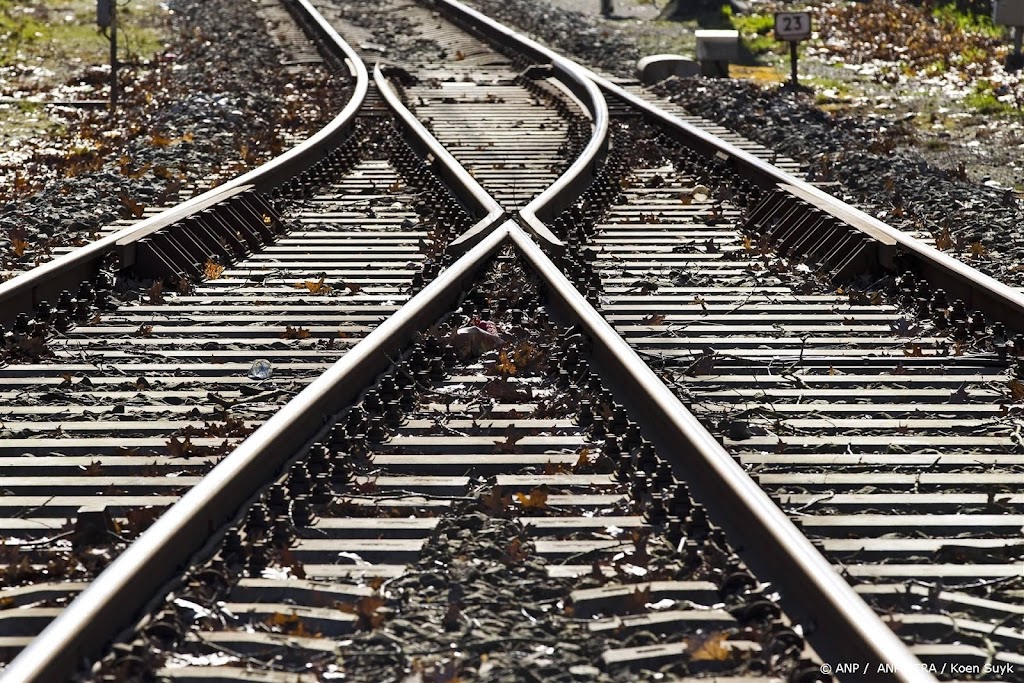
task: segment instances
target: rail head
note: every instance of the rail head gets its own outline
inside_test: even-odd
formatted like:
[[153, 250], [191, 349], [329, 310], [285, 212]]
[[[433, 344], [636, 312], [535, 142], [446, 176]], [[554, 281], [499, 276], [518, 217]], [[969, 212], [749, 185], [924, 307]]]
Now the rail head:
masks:
[[584, 109], [591, 122], [591, 137], [581, 153], [556, 181], [519, 211], [519, 218], [548, 248], [559, 254], [565, 246], [544, 223], [573, 204], [592, 181], [608, 149], [610, 120], [609, 109], [602, 93], [590, 77], [590, 72], [573, 62], [456, 0], [434, 0], [434, 6], [477, 30], [481, 34], [498, 45], [505, 46], [542, 64], [550, 64], [553, 76]]
[[403, 103], [385, 75], [379, 62], [374, 68], [373, 75], [375, 86], [394, 115], [411, 147], [425, 160], [430, 159], [431, 170], [438, 174], [461, 203], [466, 207], [477, 222], [449, 245], [449, 253], [462, 254], [502, 222], [506, 213], [470, 173], [452, 156]]
[[233, 450], [118, 557], [0, 673], [2, 683], [46, 683], [73, 679], [83, 661], [94, 659], [104, 647], [143, 616], [138, 612], [160, 596], [175, 577], [223, 526], [233, 520], [245, 502], [321, 435], [341, 406], [349, 404], [391, 364], [395, 351], [411, 344], [415, 333], [427, 328], [448, 311], [506, 239], [513, 224], [507, 222], [489, 234], [342, 357]]
[[710, 155], [723, 155], [738, 174], [766, 189], [781, 189], [827, 212], [881, 244], [894, 247], [912, 258], [925, 276], [942, 282], [950, 294], [964, 299], [968, 307], [980, 309], [1014, 329], [1024, 329], [1024, 294], [853, 206], [725, 141], [702, 130], [586, 68], [576, 64], [602, 91], [625, 102], [648, 118], [673, 131], [693, 147]]
[[261, 192], [272, 190], [303, 168], [327, 156], [336, 144], [350, 134], [369, 87], [369, 75], [365, 66], [354, 51], [307, 0], [286, 0], [286, 5], [301, 16], [324, 40], [324, 44], [346, 63], [353, 78], [352, 95], [342, 111], [323, 128], [292, 149], [252, 170], [215, 188], [129, 227], [74, 250], [0, 284], [0, 321], [8, 321], [20, 313], [30, 313], [42, 300], [52, 300], [63, 289], [73, 290], [83, 281], [96, 275], [107, 256], [121, 248], [130, 254], [132, 244], [230, 197], [247, 186]]
[[585, 329], [593, 344], [592, 358], [616, 393], [624, 397], [635, 419], [670, 456], [674, 469], [682, 471], [691, 488], [712, 513], [712, 518], [726, 529], [727, 537], [740, 540], [739, 553], [758, 575], [767, 579], [782, 592], [781, 602], [788, 613], [815, 627], [805, 635], [817, 652], [829, 661], [870, 661], [879, 665], [871, 680], [910, 683], [934, 683], [934, 679], [896, 635], [892, 632], [781, 510], [659, 378], [563, 274], [561, 270], [524, 231], [512, 227], [509, 237], [543, 282], [550, 302], [569, 322]]

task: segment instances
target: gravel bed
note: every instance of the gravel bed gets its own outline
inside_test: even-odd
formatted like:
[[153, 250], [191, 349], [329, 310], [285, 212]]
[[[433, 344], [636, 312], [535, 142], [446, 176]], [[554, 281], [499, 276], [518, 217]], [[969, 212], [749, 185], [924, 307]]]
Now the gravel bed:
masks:
[[[914, 130], [890, 119], [826, 113], [817, 107], [809, 94], [778, 87], [727, 79], [673, 79], [658, 90], [689, 110], [809, 165], [812, 180], [840, 182], [845, 198], [899, 229], [936, 239], [937, 246], [1011, 286], [1024, 286], [1024, 237], [1017, 228], [1022, 218], [1020, 204], [1013, 193], [997, 186], [984, 176], [974, 182], [961, 161], [950, 168], [937, 167], [915, 150]], [[472, 5], [595, 67], [621, 75], [631, 75], [638, 52], [628, 38], [602, 28], [591, 7], [576, 2], [579, 12], [554, 7], [544, 0], [515, 0], [507, 4], [496, 0], [473, 0]], [[600, 31], [602, 40], [582, 39]]]
[[[407, 377], [419, 376], [411, 358], [403, 371], [393, 370], [333, 427], [332, 445], [317, 446], [244, 515], [211, 560], [195, 568], [127, 647], [116, 649], [93, 678], [138, 676], [165, 667], [231, 666], [309, 674], [318, 680], [377, 681], [637, 681], [712, 674], [786, 677], [804, 667], [802, 639], [780, 621], [775, 595], [749, 575], [724, 538], [661, 463], [649, 463], [639, 432], [618, 456], [615, 436], [601, 437], [596, 427], [557, 426], [558, 435], [589, 433], [574, 465], [525, 466], [518, 475], [618, 473], [619, 482], [599, 486], [601, 493], [624, 496], [598, 513], [612, 517], [647, 514], [654, 527], [564, 530], [560, 540], [621, 541], [621, 552], [584, 552], [565, 558], [539, 554], [537, 536], [525, 527], [532, 518], [592, 517], [596, 509], [547, 502], [564, 491], [554, 483], [515, 494], [500, 489], [489, 475], [473, 471], [469, 492], [440, 507], [397, 503], [394, 490], [376, 487], [377, 478], [396, 475], [373, 461], [376, 454], [409, 453], [385, 436], [405, 431], [403, 420], [434, 419], [439, 435], [453, 432], [448, 421], [481, 418], [481, 407], [501, 402], [536, 403], [531, 418], [567, 420], [620, 431], [621, 412], [598, 380], [586, 371], [586, 340], [574, 330], [553, 327], [538, 302], [538, 285], [520, 262], [498, 258], [458, 311], [430, 331], [420, 344], [421, 367], [443, 357], [449, 380], [414, 385], [414, 401], [389, 428], [379, 418], [395, 404], [372, 406]], [[358, 618], [352, 631], [333, 637], [337, 649], [312, 656], [299, 648], [264, 648], [258, 656], [243, 656], [203, 636], [212, 632], [259, 630], [285, 637], [316, 637], [317, 629], [298, 613], [250, 616], [231, 608], [233, 588], [243, 576], [280, 580], [316, 578], [293, 549], [295, 538], [320, 538], [323, 531], [307, 528], [313, 519], [367, 517], [439, 517], [416, 560], [397, 578], [367, 580], [363, 597], [331, 605]], [[590, 632], [594, 617], [655, 612], [668, 609], [727, 610], [736, 621], [662, 631], [657, 625]], [[685, 642], [687, 654], [645, 665], [603, 664], [607, 650]], [[648, 581], [708, 581], [719, 589], [706, 605], [667, 598], [654, 601]], [[611, 585], [637, 586], [622, 608], [573, 602], [573, 591]], [[515, 441], [542, 428], [509, 426], [495, 453], [520, 453]], [[576, 578], [549, 578], [549, 563], [591, 564], [592, 572]], [[314, 500], [297, 490], [311, 475], [330, 488], [318, 495], [315, 512], [298, 502]], [[323, 601], [349, 581], [340, 579], [325, 587]], [[469, 374], [485, 377], [487, 382], [452, 382]], [[451, 407], [442, 414], [424, 405], [442, 402]]]
[[1023, 217], [1020, 203], [1010, 190], [973, 183], [962, 169], [955, 171], [940, 169], [901, 145], [907, 132], [884, 121], [825, 113], [813, 105], [806, 94], [781, 88], [765, 88], [748, 82], [720, 79], [672, 79], [659, 85], [656, 91], [694, 113], [714, 121], [808, 165], [811, 181], [839, 182], [842, 196], [880, 219], [904, 231], [934, 238], [936, 246], [1010, 285], [1024, 287], [1024, 238], [1018, 227]]
[[82, 244], [96, 238], [98, 229], [121, 218], [140, 218], [147, 207], [171, 206], [212, 184], [216, 185], [256, 166], [323, 126], [345, 101], [341, 80], [321, 65], [282, 68], [281, 62], [287, 53], [269, 37], [264, 9], [239, 13], [237, 3], [226, 0], [175, 0], [171, 4], [170, 46], [151, 63], [125, 72], [122, 84], [124, 91], [116, 117], [98, 111], [68, 110], [69, 134], [36, 151], [18, 171], [16, 179], [0, 196], [6, 202], [0, 212], [0, 280], [48, 260], [55, 248]]
[[[629, 77], [633, 76], [635, 64], [642, 54], [623, 31], [603, 25], [595, 17], [534, 0], [473, 0], [470, 5], [495, 19], [514, 27], [571, 56], [610, 74]], [[599, 7], [599, 0], [593, 0], [594, 8]]]

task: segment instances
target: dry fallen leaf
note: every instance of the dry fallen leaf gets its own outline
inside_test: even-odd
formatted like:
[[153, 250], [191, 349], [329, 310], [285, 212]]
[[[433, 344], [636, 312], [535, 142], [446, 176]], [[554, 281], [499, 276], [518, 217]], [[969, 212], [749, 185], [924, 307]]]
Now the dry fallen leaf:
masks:
[[498, 453], [508, 454], [515, 453], [517, 449], [516, 443], [524, 437], [525, 433], [516, 429], [510, 424], [505, 431], [505, 440], [495, 443], [495, 452]]
[[1013, 400], [1018, 401], [1024, 400], [1024, 382], [1017, 379], [1013, 379], [1009, 381], [1008, 386]]
[[287, 324], [285, 331], [279, 336], [284, 339], [304, 339], [308, 338], [312, 335], [308, 329], [300, 327], [293, 327]]
[[481, 496], [481, 503], [486, 511], [492, 514], [500, 514], [505, 512], [511, 504], [511, 495], [504, 495], [502, 487], [495, 487], [489, 492]]
[[519, 493], [515, 493], [515, 498], [519, 504], [525, 509], [540, 510], [545, 509], [547, 505], [548, 492], [546, 486], [540, 486], [532, 490], [529, 494]]
[[690, 659], [696, 661], [726, 661], [730, 659], [733, 651], [727, 646], [726, 641], [728, 636], [724, 633], [718, 632], [709, 634], [708, 636], [693, 643], [693, 649], [690, 655]]
[[331, 293], [332, 287], [324, 283], [324, 278], [321, 278], [315, 281], [308, 280], [292, 285], [297, 289], [306, 288], [310, 293], [319, 295]]
[[528, 556], [528, 553], [519, 538], [514, 538], [503, 553], [503, 560], [505, 564], [512, 564], [520, 562]]
[[300, 617], [295, 613], [288, 615], [277, 612], [266, 618], [265, 623], [269, 626], [276, 632], [301, 637], [308, 637], [316, 635], [307, 630], [304, 623]]
[[208, 260], [205, 264], [204, 269], [204, 274], [207, 279], [211, 280], [215, 280], [220, 278], [225, 269], [225, 266], [220, 265], [212, 260]]
[[377, 594], [373, 595], [361, 597], [356, 603], [339, 603], [337, 606], [341, 611], [358, 616], [358, 627], [363, 630], [371, 630], [378, 627], [384, 622], [386, 615], [380, 611], [386, 602]]

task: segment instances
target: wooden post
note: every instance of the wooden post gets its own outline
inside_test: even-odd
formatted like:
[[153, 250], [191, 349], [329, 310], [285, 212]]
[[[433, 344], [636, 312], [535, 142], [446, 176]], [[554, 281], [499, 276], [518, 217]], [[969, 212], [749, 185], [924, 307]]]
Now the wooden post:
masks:
[[798, 85], [797, 63], [798, 55], [798, 41], [789, 41], [790, 51], [791, 73], [791, 82], [794, 87]]
[[110, 60], [111, 70], [110, 93], [110, 105], [112, 111], [116, 108], [118, 99], [118, 67], [117, 42], [117, 19], [116, 2], [112, 4], [112, 12], [110, 28]]

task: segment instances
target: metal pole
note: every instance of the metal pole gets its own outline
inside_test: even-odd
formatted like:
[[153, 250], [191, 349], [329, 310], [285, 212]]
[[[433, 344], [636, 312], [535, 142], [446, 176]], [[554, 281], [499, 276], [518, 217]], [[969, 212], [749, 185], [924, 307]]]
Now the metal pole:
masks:
[[117, 105], [118, 95], [118, 67], [117, 44], [117, 17], [116, 2], [112, 4], [111, 13], [110, 36], [110, 58], [111, 70], [110, 93], [110, 104], [111, 110], [115, 109]]
[[797, 41], [789, 41], [790, 49], [791, 73], [791, 82], [794, 87], [798, 85], [797, 66], [797, 48], [798, 44]]

